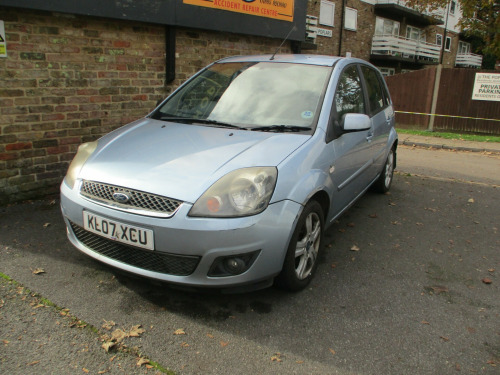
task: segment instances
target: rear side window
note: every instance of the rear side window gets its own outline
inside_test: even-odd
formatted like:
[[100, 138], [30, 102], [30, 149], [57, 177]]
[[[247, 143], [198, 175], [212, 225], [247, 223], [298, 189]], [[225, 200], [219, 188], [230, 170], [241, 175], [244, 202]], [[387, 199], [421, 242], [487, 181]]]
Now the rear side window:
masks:
[[369, 67], [363, 66], [361, 67], [367, 88], [368, 97], [370, 109], [370, 114], [375, 114], [385, 107], [387, 103], [383, 93], [383, 89], [377, 72]]
[[363, 91], [360, 77], [356, 66], [353, 65], [346, 68], [342, 73], [340, 77], [335, 96], [335, 103], [339, 121], [341, 121], [343, 116], [348, 113], [365, 113], [365, 105]]

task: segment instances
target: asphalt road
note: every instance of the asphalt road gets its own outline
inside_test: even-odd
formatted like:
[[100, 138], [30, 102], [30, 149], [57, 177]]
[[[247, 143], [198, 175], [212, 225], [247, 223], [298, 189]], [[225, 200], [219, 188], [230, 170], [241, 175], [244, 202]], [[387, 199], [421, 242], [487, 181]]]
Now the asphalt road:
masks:
[[[43, 373], [139, 374], [160, 372], [156, 367], [136, 366], [138, 356], [145, 356], [161, 366], [178, 374], [432, 374], [498, 374], [500, 366], [500, 243], [499, 226], [500, 198], [498, 182], [491, 181], [491, 175], [500, 176], [498, 156], [478, 154], [479, 159], [462, 158], [462, 153], [423, 150], [400, 147], [398, 172], [389, 195], [368, 193], [326, 233], [326, 246], [316, 278], [307, 290], [292, 295], [273, 288], [244, 295], [192, 294], [121, 275], [81, 254], [68, 243], [57, 202], [44, 201], [0, 208], [0, 272], [19, 283], [0, 282], [0, 373], [10, 374]], [[142, 325], [144, 333], [123, 339], [124, 350], [106, 352], [101, 348], [103, 337], [118, 329], [128, 332], [136, 325]], [[477, 174], [478, 166], [492, 161], [485, 174]], [[456, 165], [462, 175], [454, 174], [448, 166]], [[40, 267], [45, 273], [34, 274]], [[47, 307], [47, 300], [56, 305]]]

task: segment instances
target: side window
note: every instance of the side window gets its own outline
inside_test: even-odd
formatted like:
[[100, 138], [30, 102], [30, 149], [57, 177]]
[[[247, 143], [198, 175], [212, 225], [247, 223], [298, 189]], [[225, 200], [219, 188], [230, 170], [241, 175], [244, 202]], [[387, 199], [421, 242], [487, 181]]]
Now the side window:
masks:
[[365, 113], [365, 105], [361, 80], [359, 76], [357, 68], [355, 65], [351, 65], [343, 71], [340, 77], [335, 96], [335, 103], [339, 121], [341, 121], [343, 116], [347, 113]]
[[370, 108], [370, 112], [372, 115], [380, 111], [387, 104], [383, 94], [382, 87], [381, 83], [379, 79], [376, 71], [366, 66], [362, 66], [361, 69], [366, 83], [369, 102]]

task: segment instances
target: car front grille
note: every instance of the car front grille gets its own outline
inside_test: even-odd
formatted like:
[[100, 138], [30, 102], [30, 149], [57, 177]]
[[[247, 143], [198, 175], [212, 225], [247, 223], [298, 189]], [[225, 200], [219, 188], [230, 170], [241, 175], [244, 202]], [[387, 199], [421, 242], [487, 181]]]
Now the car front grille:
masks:
[[123, 263], [146, 270], [166, 274], [178, 276], [187, 276], [194, 272], [199, 262], [201, 257], [197, 256], [188, 256], [164, 253], [137, 248], [104, 238], [90, 232], [70, 221], [71, 228], [77, 239], [88, 248], [95, 252], [104, 256]]
[[[169, 198], [145, 192], [108, 184], [92, 181], [83, 180], [80, 190], [80, 194], [87, 199], [92, 201], [118, 209], [148, 216], [165, 217], [169, 217], [173, 215], [182, 203], [182, 202]], [[129, 199], [126, 203], [118, 202], [112, 197], [116, 193], [126, 194]]]

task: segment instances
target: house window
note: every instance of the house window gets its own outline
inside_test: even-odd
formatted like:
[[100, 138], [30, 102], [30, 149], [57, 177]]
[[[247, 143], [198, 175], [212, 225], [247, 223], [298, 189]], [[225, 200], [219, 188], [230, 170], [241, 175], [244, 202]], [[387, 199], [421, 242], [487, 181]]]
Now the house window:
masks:
[[423, 30], [420, 29], [412, 26], [407, 26], [406, 33], [406, 38], [412, 40], [425, 42], [426, 40], [425, 33], [424, 35]]
[[461, 41], [459, 41], [458, 48], [458, 52], [456, 53], [463, 54], [469, 54], [471, 51], [471, 47], [470, 43], [465, 42]]
[[390, 76], [395, 74], [395, 68], [380, 67], [377, 69], [379, 69], [383, 76]]
[[357, 29], [357, 9], [347, 8], [345, 10], [345, 29], [350, 30], [356, 31]]
[[451, 37], [446, 37], [445, 44], [445, 51], [450, 52], [451, 48]]
[[320, 11], [319, 22], [321, 25], [330, 26], [334, 27], [334, 14], [335, 4], [332, 2], [324, 0], [322, 0], [320, 6]]
[[450, 8], [449, 12], [451, 15], [455, 15], [456, 9], [456, 1], [451, 1], [450, 4]]
[[442, 34], [436, 34], [436, 45], [441, 46], [442, 46], [443, 41], [442, 36]]
[[399, 36], [400, 24], [400, 23], [395, 21], [379, 17], [377, 17], [376, 20], [375, 31], [375, 35], [388, 35]]

